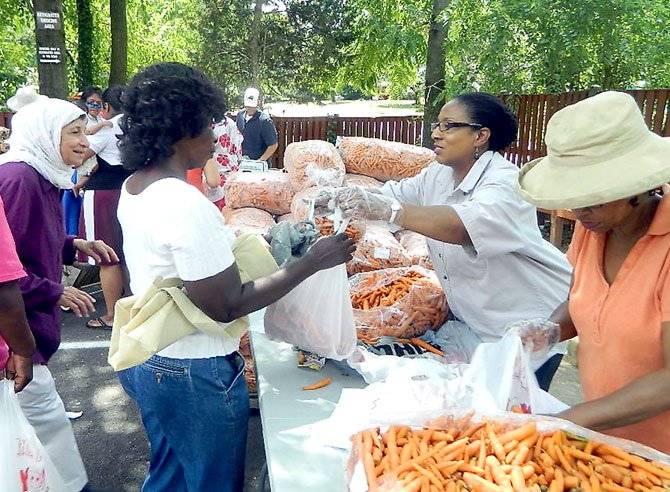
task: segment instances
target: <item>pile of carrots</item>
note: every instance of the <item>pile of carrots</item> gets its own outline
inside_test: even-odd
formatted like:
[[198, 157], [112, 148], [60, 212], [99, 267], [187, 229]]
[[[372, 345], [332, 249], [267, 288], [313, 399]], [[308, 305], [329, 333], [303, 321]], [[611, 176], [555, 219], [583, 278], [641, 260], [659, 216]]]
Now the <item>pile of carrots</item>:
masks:
[[345, 173], [345, 167], [341, 157], [333, 144], [320, 140], [309, 140], [290, 143], [285, 150], [284, 159], [284, 168], [289, 176], [294, 188], [298, 191], [318, 185], [331, 186], [342, 186]]
[[347, 173], [353, 173], [362, 174], [382, 181], [395, 180], [415, 176], [435, 159], [434, 153], [429, 149], [396, 142], [391, 142], [378, 139], [359, 137], [340, 137], [338, 141], [338, 147], [346, 168]]
[[436, 329], [443, 323], [448, 311], [445, 295], [436, 279], [430, 278], [426, 270], [424, 275], [419, 268], [410, 267], [383, 270], [358, 274], [350, 278], [350, 290], [358, 338], [366, 343], [377, 344], [381, 337], [388, 336], [404, 339], [423, 335], [429, 329]]
[[565, 490], [587, 492], [663, 492], [670, 488], [670, 465], [652, 462], [613, 446], [599, 443], [568, 434], [562, 430], [551, 432], [539, 432], [534, 421], [518, 427], [490, 420], [473, 424], [468, 416], [460, 421], [452, 421], [438, 429], [432, 428], [414, 429], [404, 426], [392, 426], [383, 434], [377, 429], [361, 431], [353, 436], [354, 445], [351, 464], [361, 460], [370, 491], [434, 492], [439, 491], [510, 492], [514, 491], [561, 492]]
[[362, 309], [367, 310], [371, 308], [382, 306], [391, 306], [401, 298], [408, 294], [410, 289], [418, 280], [426, 278], [425, 276], [414, 270], [409, 270], [405, 275], [399, 276], [382, 287], [375, 290], [359, 293], [352, 296], [352, 306], [356, 309]]
[[373, 271], [391, 268], [411, 266], [411, 259], [408, 254], [391, 232], [386, 229], [375, 224], [367, 223], [364, 233], [357, 245], [357, 249], [354, 254], [352, 259], [347, 265], [347, 271], [350, 276], [357, 273]]
[[274, 215], [280, 215], [290, 212], [291, 203], [295, 193], [287, 174], [275, 171], [248, 173], [239, 172], [231, 174], [225, 185], [226, 203], [229, 207], [236, 208], [252, 207], [260, 209]]
[[[321, 236], [330, 236], [334, 234], [334, 224], [332, 220], [325, 217], [316, 217], [314, 221], [319, 232]], [[350, 222], [345, 231], [348, 236], [356, 241], [358, 241], [362, 237], [363, 233], [361, 227], [354, 222]]]

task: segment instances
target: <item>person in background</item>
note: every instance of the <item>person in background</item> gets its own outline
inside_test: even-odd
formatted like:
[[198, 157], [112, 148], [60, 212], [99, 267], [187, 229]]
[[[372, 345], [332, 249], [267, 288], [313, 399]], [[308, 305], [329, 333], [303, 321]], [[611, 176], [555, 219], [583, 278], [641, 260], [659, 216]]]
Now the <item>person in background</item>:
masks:
[[259, 89], [249, 88], [244, 92], [244, 103], [245, 109], [241, 111], [237, 114], [236, 123], [239, 130], [243, 134], [242, 149], [243, 156], [253, 160], [268, 161], [276, 151], [278, 147], [278, 138], [277, 131], [272, 120], [269, 115], [258, 108], [259, 100]]
[[36, 342], [33, 370], [33, 379], [18, 396], [23, 411], [49, 455], [69, 490], [78, 491], [87, 486], [87, 476], [78, 450], [73, 431], [47, 363], [60, 344], [60, 323], [58, 306], [69, 307], [77, 316], [85, 316], [94, 310], [94, 299], [86, 293], [73, 287], [63, 287], [61, 280], [63, 262], [72, 263], [76, 249], [101, 260], [118, 261], [116, 254], [102, 241], [88, 242], [65, 234], [59, 190], [72, 188], [72, 169], [82, 165], [84, 153], [88, 145], [85, 134], [85, 113], [71, 102], [50, 98], [23, 107], [13, 117], [9, 152], [0, 156], [0, 196], [3, 200], [7, 221], [15, 241], [17, 253], [27, 276], [18, 280], [25, 307], [27, 320]]
[[213, 125], [213, 130], [215, 141], [215, 150], [212, 158], [208, 160], [203, 168], [192, 169], [187, 171], [187, 181], [200, 190], [221, 210], [225, 204], [225, 194], [224, 187], [228, 174], [239, 170], [239, 163], [242, 157], [242, 135], [233, 120], [225, 116], [221, 121]]
[[605, 92], [559, 110], [549, 121], [546, 132], [547, 156], [525, 164], [519, 176], [519, 188], [523, 197], [535, 205], [550, 209], [572, 209], [577, 221], [568, 255], [575, 270], [570, 293], [551, 317], [554, 323], [544, 323], [532, 338], [537, 340], [542, 332], [547, 340], [579, 337], [578, 365], [585, 401], [557, 415], [577, 424], [648, 445], [670, 454], [670, 196], [670, 141], [649, 131], [636, 102], [630, 95], [618, 92]]
[[142, 295], [157, 277], [181, 279], [193, 303], [211, 318], [223, 324], [221, 337], [198, 333], [181, 338], [140, 365], [119, 372], [119, 378], [125, 390], [138, 404], [151, 447], [148, 475], [142, 488], [143, 492], [184, 491], [234, 492], [243, 490], [245, 453], [249, 411], [249, 398], [243, 374], [244, 362], [238, 351], [239, 337], [224, 336], [225, 324], [273, 303], [315, 272], [349, 261], [355, 244], [343, 234], [322, 239], [313, 246], [305, 256], [268, 276], [243, 284], [232, 251], [235, 236], [225, 225], [222, 216], [213, 204], [185, 181], [187, 169], [201, 168], [214, 152], [213, 121], [220, 121], [226, 109], [221, 91], [201, 72], [179, 63], [158, 63], [145, 68], [133, 77], [125, 93], [120, 145], [124, 166], [134, 172], [123, 185], [118, 213], [124, 236], [124, 248], [133, 294]]
[[[91, 329], [111, 330], [114, 317], [114, 308], [117, 301], [122, 297], [124, 289], [128, 291], [125, 265], [123, 261], [121, 228], [116, 214], [121, 187], [124, 181], [130, 174], [122, 165], [118, 143], [121, 132], [119, 121], [122, 116], [122, 103], [123, 87], [113, 86], [104, 91], [103, 96], [104, 110], [111, 125], [103, 128], [88, 137], [89, 145], [83, 156], [86, 160], [96, 155], [97, 164], [91, 171], [90, 175], [79, 179], [77, 186], [85, 186], [83, 210], [80, 231], [80, 235], [90, 241], [101, 240], [118, 252], [119, 262], [99, 263], [100, 273], [100, 281], [106, 306], [106, 313], [89, 320], [85, 325]], [[82, 254], [79, 261], [87, 261]], [[88, 258], [89, 263], [94, 264], [93, 258]]]
[[18, 280], [26, 276], [15, 249], [14, 241], [6, 219], [2, 200], [0, 197], [0, 374], [4, 373], [7, 378], [14, 380], [14, 388], [17, 393], [23, 390], [32, 380], [33, 370], [33, 355], [35, 351], [35, 340], [30, 330], [26, 316], [24, 304], [19, 286]]
[[[82, 92], [80, 103], [86, 113], [86, 134], [95, 133], [104, 126], [105, 120], [102, 116], [103, 102], [102, 100], [103, 92], [101, 88], [94, 86], [88, 86]], [[82, 166], [77, 169], [75, 179], [75, 184], [83, 176], [88, 176], [96, 166], [97, 162], [95, 155], [87, 159]], [[76, 187], [74, 191], [79, 191], [80, 187]]]
[[[518, 195], [516, 182], [519, 169], [499, 154], [516, 139], [517, 127], [514, 116], [498, 97], [484, 93], [467, 93], [455, 97], [441, 108], [438, 122], [431, 124], [436, 161], [415, 177], [386, 183], [377, 193], [357, 187], [336, 189], [335, 202], [345, 215], [387, 221], [425, 236], [434, 268], [447, 297], [451, 321], [437, 334], [450, 340], [453, 333], [460, 332], [454, 339], [469, 341], [465, 351], [471, 354], [479, 341], [494, 342], [501, 338], [507, 324], [522, 318], [547, 317], [568, 292], [572, 270], [564, 254], [543, 239], [537, 224], [537, 210]], [[533, 362], [540, 388], [547, 390], [565, 351], [565, 343], [542, 360]]]

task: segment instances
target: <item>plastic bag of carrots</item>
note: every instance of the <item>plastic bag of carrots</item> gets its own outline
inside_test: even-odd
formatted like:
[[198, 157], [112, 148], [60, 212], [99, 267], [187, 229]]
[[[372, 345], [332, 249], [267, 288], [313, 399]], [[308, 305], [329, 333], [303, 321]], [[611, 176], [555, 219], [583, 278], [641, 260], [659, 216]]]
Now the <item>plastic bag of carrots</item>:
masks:
[[373, 223], [367, 223], [364, 234], [357, 243], [357, 248], [353, 255], [353, 258], [347, 264], [347, 271], [349, 275], [353, 275], [357, 273], [400, 267], [411, 266], [412, 262], [410, 257], [406, 251], [389, 230], [383, 226]]
[[300, 191], [295, 194], [291, 203], [290, 210], [294, 220], [299, 222], [306, 220], [313, 220], [310, 216], [310, 211], [309, 200], [314, 198], [318, 195], [320, 191], [327, 189], [327, 187], [321, 186], [313, 186], [315, 187], [306, 188]]
[[284, 168], [287, 172], [294, 187], [298, 191], [315, 186], [328, 186], [335, 187], [342, 186], [345, 173], [345, 166], [334, 145], [326, 141], [318, 140], [308, 140], [300, 142], [293, 142], [286, 147], [284, 158]]
[[[360, 240], [364, 233], [366, 227], [364, 222], [356, 219], [350, 221], [345, 230], [348, 236], [356, 241]], [[334, 224], [333, 220], [326, 217], [315, 217], [314, 222], [321, 236], [330, 236], [334, 234]]]
[[434, 273], [420, 267], [409, 267], [405, 268], [395, 268], [356, 274], [349, 279], [351, 297], [358, 340], [375, 345], [383, 335], [399, 338], [411, 338], [423, 335], [429, 329], [437, 329], [445, 321], [448, 311], [446, 297]]
[[394, 233], [394, 235], [399, 242], [406, 250], [411, 260], [411, 264], [421, 266], [430, 270], [433, 270], [433, 265], [430, 256], [425, 236], [409, 230], [401, 230]]
[[396, 180], [415, 176], [435, 160], [434, 152], [429, 149], [402, 143], [362, 137], [339, 137], [337, 141], [337, 147], [342, 157], [347, 173], [356, 173], [375, 178], [381, 181]]
[[236, 172], [229, 175], [224, 187], [227, 206], [234, 208], [252, 207], [264, 210], [273, 215], [280, 215], [290, 212], [291, 203], [295, 193], [294, 189], [287, 174], [277, 171], [270, 171], [266, 172]]
[[378, 189], [384, 186], [382, 182], [374, 178], [360, 174], [346, 174], [344, 186], [359, 186], [368, 189]]
[[670, 457], [646, 446], [600, 434], [551, 417], [528, 416], [520, 419], [508, 416], [492, 419], [470, 414], [463, 416], [446, 416], [424, 426], [392, 425], [382, 430], [378, 428], [364, 430], [352, 436], [353, 445], [347, 468], [350, 490], [389, 491], [455, 491], [510, 492], [514, 491], [551, 492], [573, 491], [590, 492], [650, 491], [661, 492], [670, 488]]
[[273, 216], [269, 213], [263, 210], [255, 208], [247, 208], [233, 209], [225, 206], [221, 211], [227, 226], [234, 232], [236, 236], [247, 233], [256, 234], [266, 234], [275, 223]]

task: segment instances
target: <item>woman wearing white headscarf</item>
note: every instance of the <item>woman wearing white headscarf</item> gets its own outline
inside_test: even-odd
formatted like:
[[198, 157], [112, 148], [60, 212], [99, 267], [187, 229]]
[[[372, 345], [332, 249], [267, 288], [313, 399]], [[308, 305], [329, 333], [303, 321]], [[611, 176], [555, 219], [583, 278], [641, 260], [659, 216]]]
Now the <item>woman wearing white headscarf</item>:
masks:
[[85, 136], [85, 115], [76, 105], [61, 100], [47, 99], [23, 107], [13, 117], [9, 152], [0, 156], [0, 196], [3, 200], [8, 223], [15, 240], [17, 252], [27, 276], [18, 281], [25, 304], [27, 318], [37, 346], [34, 358], [34, 379], [19, 396], [22, 408], [64, 480], [69, 490], [78, 491], [87, 485], [87, 477], [63, 403], [55, 388], [53, 378], [45, 365], [60, 345], [59, 306], [68, 307], [78, 316], [84, 316], [94, 311], [93, 298], [84, 292], [72, 287], [63, 287], [61, 283], [62, 264], [73, 261], [76, 249], [101, 260], [118, 261], [117, 255], [102, 241], [88, 242], [65, 234], [59, 190], [73, 187], [70, 179], [74, 168], [80, 166], [88, 143]]

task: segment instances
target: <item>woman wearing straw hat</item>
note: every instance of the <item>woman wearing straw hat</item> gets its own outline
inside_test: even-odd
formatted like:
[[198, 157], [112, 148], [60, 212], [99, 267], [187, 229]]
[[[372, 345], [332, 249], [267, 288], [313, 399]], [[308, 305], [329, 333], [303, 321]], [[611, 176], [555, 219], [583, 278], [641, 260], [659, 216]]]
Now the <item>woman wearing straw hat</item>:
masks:
[[649, 131], [633, 98], [625, 93], [606, 92], [558, 111], [548, 123], [546, 134], [548, 156], [528, 163], [519, 174], [519, 186], [522, 197], [539, 207], [551, 209], [572, 209], [577, 221], [568, 256], [575, 270], [569, 298], [552, 315], [553, 329], [563, 340], [580, 335], [579, 366], [585, 401], [560, 415], [578, 424], [649, 445], [666, 453], [670, 453], [670, 200], [657, 193], [659, 187], [670, 193], [670, 142]]

